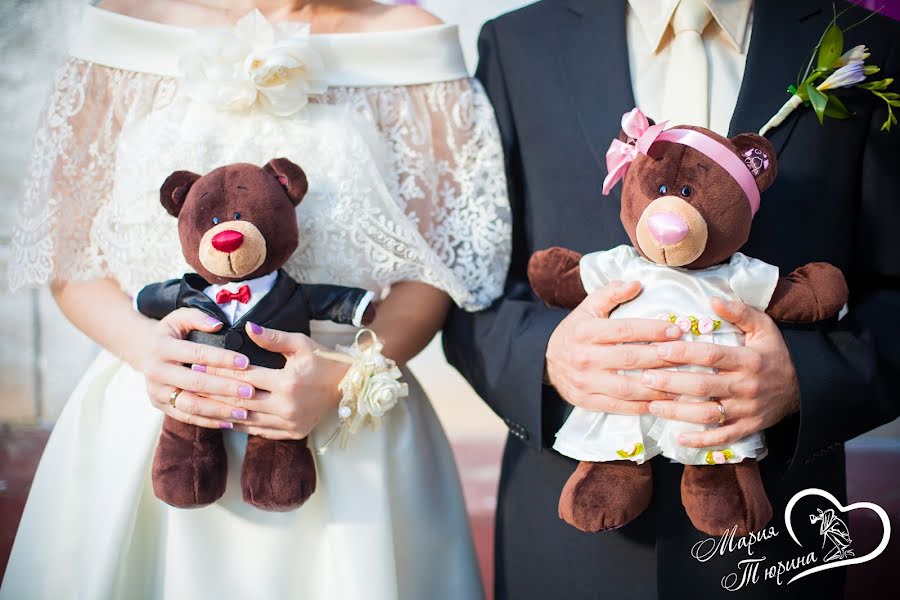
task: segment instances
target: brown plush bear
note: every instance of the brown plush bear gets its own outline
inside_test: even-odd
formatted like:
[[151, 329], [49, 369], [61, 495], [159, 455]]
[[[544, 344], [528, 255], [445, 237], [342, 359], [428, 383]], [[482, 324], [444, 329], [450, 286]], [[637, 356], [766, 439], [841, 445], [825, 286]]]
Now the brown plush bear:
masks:
[[[375, 316], [371, 293], [358, 288], [298, 283], [280, 269], [298, 246], [298, 230], [295, 209], [309, 188], [302, 168], [281, 157], [261, 167], [249, 164], [229, 164], [203, 176], [186, 171], [175, 172], [166, 179], [160, 190], [160, 203], [177, 219], [184, 258], [197, 272], [143, 288], [136, 298], [136, 308], [145, 315], [159, 320], [180, 307], [198, 308], [225, 324], [217, 333], [193, 332], [187, 338], [195, 342], [222, 347], [245, 354], [252, 365], [281, 369], [285, 363], [285, 356], [261, 349], [243, 331], [248, 323], [309, 335], [311, 318], [358, 326], [370, 323]], [[152, 468], [153, 489], [158, 498], [173, 506], [185, 508], [209, 505], [224, 494], [227, 475], [227, 462], [222, 431], [187, 425], [166, 415]], [[298, 507], [316, 490], [315, 464], [306, 439], [281, 441], [249, 436], [241, 474], [243, 500], [261, 509], [279, 511]]]
[[[743, 335], [736, 327], [717, 318], [709, 303], [712, 296], [742, 301], [768, 313], [777, 322], [812, 322], [836, 316], [849, 296], [842, 272], [827, 263], [810, 263], [781, 278], [777, 268], [737, 252], [747, 240], [761, 192], [772, 184], [777, 170], [776, 157], [769, 142], [756, 134], [743, 134], [727, 139], [707, 129], [685, 126], [666, 129], [665, 124], [655, 125], [636, 109], [623, 117], [623, 130], [606, 155], [610, 174], [604, 184], [604, 195], [622, 177], [621, 218], [633, 245], [585, 255], [558, 247], [535, 253], [528, 264], [528, 277], [535, 292], [547, 305], [572, 309], [582, 302], [589, 292], [614, 280], [638, 280], [643, 284], [641, 295], [615, 309], [609, 318], [660, 318], [679, 325], [685, 341], [743, 345]], [[681, 489], [683, 506], [696, 529], [717, 536], [736, 526], [739, 536], [762, 529], [773, 515], [756, 462], [766, 454], [763, 434], [756, 434], [726, 447], [691, 449], [676, 444], [679, 432], [716, 427], [670, 421], [649, 415], [613, 415], [575, 408], [557, 435], [555, 450], [582, 461], [563, 489], [559, 504], [560, 517], [585, 532], [616, 528], [637, 517], [649, 504], [653, 487], [649, 459], [659, 454], [685, 464]], [[689, 401], [706, 401], [710, 398], [682, 398]], [[638, 376], [640, 371], [622, 373]]]

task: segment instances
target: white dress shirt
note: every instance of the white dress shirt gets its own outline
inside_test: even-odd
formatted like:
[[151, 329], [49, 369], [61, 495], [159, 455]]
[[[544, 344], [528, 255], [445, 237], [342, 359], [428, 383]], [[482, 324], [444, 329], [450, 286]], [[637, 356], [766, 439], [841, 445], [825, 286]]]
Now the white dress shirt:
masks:
[[[752, 28], [752, 0], [705, 0], [713, 18], [703, 32], [702, 37], [708, 60], [709, 128], [726, 137], [741, 85]], [[631, 78], [636, 104], [649, 117], [658, 122], [669, 119], [663, 112], [663, 94], [669, 60], [669, 45], [674, 35], [670, 22], [679, 0], [628, 0], [626, 31]]]
[[218, 292], [224, 289], [236, 294], [242, 286], [247, 285], [250, 290], [250, 297], [247, 303], [242, 303], [236, 300], [221, 304], [217, 303], [232, 325], [239, 320], [261, 300], [273, 287], [277, 278], [277, 271], [261, 277], [239, 282], [229, 282], [223, 285], [213, 284], [203, 290], [206, 295], [215, 302]]

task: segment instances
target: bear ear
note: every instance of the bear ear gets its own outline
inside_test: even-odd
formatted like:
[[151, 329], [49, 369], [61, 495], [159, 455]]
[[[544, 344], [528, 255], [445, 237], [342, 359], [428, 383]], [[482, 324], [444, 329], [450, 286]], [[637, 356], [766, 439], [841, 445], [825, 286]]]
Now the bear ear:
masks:
[[202, 177], [195, 173], [187, 171], [175, 171], [167, 178], [160, 189], [160, 202], [170, 215], [177, 217], [182, 209], [185, 199], [192, 185]]
[[299, 205], [308, 190], [308, 182], [304, 171], [296, 164], [285, 158], [277, 158], [271, 160], [265, 165], [264, 170], [274, 176], [285, 190], [292, 202], [294, 206]]
[[736, 136], [730, 140], [737, 148], [738, 154], [754, 177], [760, 192], [765, 191], [773, 182], [777, 173], [777, 161], [773, 147], [767, 139], [756, 134], [745, 133]]

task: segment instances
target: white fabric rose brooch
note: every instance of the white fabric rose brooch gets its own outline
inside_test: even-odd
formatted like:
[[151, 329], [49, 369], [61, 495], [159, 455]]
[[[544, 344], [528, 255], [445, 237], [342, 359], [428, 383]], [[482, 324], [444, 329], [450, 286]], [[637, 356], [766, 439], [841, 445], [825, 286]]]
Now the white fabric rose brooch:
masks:
[[181, 58], [179, 65], [184, 78], [184, 89], [192, 99], [206, 103], [221, 110], [244, 111], [257, 106], [276, 116], [289, 116], [304, 108], [310, 97], [324, 93], [328, 86], [320, 79], [325, 65], [311, 44], [308, 25], [294, 22], [271, 24], [258, 10], [254, 10], [239, 20], [235, 27], [227, 29], [212, 29], [199, 31], [196, 43], [191, 51]]

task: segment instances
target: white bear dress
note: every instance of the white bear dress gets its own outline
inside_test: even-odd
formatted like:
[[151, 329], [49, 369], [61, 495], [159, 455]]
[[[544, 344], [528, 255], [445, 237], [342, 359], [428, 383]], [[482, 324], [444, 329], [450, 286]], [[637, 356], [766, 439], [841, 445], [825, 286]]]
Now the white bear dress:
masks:
[[[736, 252], [728, 262], [704, 269], [692, 270], [662, 266], [644, 258], [631, 245], [623, 245], [612, 249], [584, 255], [580, 263], [580, 271], [585, 290], [589, 293], [613, 280], [635, 280], [641, 282], [643, 289], [639, 296], [615, 309], [610, 315], [611, 319], [632, 318], [664, 319], [677, 324], [683, 331], [682, 341], [742, 346], [744, 334], [732, 324], [722, 320], [712, 310], [710, 300], [715, 296], [728, 300], [739, 300], [762, 311], [768, 306], [779, 276], [779, 268]], [[640, 464], [660, 454], [682, 464], [698, 465], [740, 462], [746, 458], [761, 459], [767, 454], [763, 432], [752, 434], [726, 447], [690, 448], [678, 445], [677, 438], [682, 432], [710, 429], [718, 426], [673, 421], [650, 415], [621, 415], [598, 412], [576, 407], [556, 435], [554, 449], [574, 459], [595, 462], [630, 460]], [[699, 372], [713, 372], [709, 367], [688, 365], [671, 369]], [[628, 370], [619, 373], [638, 377], [642, 370]], [[691, 398], [684, 401], [708, 401], [710, 398]]]
[[[480, 85], [468, 76], [454, 25], [378, 33], [307, 35], [309, 43], [323, 61], [318, 84], [326, 88], [299, 111], [282, 117], [256, 106], [246, 110], [217, 110], [188, 95], [178, 62], [196, 46], [198, 31], [152, 23], [88, 7], [70, 58], [60, 70], [37, 142], [20, 223], [15, 232], [11, 274], [13, 288], [62, 280], [112, 279], [132, 296], [145, 284], [173, 278], [191, 270], [182, 257], [176, 221], [159, 204], [159, 185], [176, 169], [204, 173], [234, 161], [263, 165], [275, 157], [286, 157], [306, 170], [310, 191], [296, 210], [301, 244], [284, 269], [298, 281], [362, 287], [382, 298], [396, 281], [420, 281], [445, 291], [467, 311], [484, 307], [501, 294], [511, 249], [511, 225], [500, 140], [492, 109]], [[163, 416], [147, 399], [143, 375], [109, 353], [101, 352], [70, 397], [54, 428], [33, 483], [0, 592], [2, 599], [201, 599], [454, 600], [484, 597], [453, 454], [428, 398], [407, 369], [403, 370], [410, 394], [386, 415], [381, 429], [359, 431], [344, 450], [336, 445], [317, 458], [317, 490], [301, 508], [283, 513], [264, 512], [242, 502], [240, 474], [247, 435], [225, 431], [229, 470], [225, 496], [210, 506], [189, 510], [170, 507], [153, 496], [150, 468]], [[313, 321], [312, 336], [326, 346], [353, 344], [356, 328]], [[321, 449], [338, 424], [335, 410], [310, 435], [310, 446]], [[273, 43], [265, 22], [248, 29], [262, 47]], [[212, 92], [234, 93], [236, 103], [246, 98], [246, 80]], [[226, 36], [226, 47], [214, 53], [227, 59], [243, 47]]]

